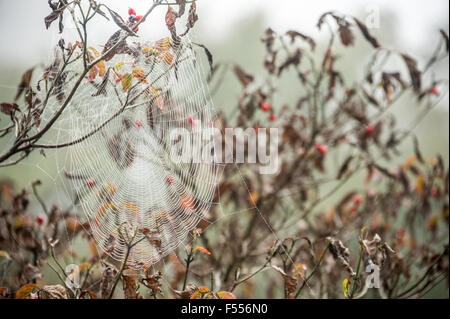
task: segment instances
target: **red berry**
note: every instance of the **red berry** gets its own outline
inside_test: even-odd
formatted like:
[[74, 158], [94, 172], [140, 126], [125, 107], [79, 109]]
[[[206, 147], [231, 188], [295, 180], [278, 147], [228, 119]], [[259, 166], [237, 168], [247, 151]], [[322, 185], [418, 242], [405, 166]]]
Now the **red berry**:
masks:
[[166, 182], [171, 185], [172, 184], [174, 183], [174, 178], [170, 175], [169, 174], [166, 178]]
[[137, 26], [133, 31], [136, 33], [140, 30], [139, 29]]
[[353, 199], [354, 204], [357, 206], [358, 206], [362, 203], [363, 199], [360, 195], [355, 195]]
[[95, 185], [95, 180], [91, 178], [87, 180], [86, 183], [87, 186], [91, 187]]
[[367, 135], [372, 135], [374, 133], [375, 129], [376, 128], [372, 125], [367, 125], [365, 129]]
[[439, 96], [440, 94], [440, 93], [436, 86], [434, 86], [430, 89], [430, 93], [436, 96]]
[[271, 107], [271, 106], [268, 102], [265, 102], [261, 103], [261, 111], [262, 109], [265, 113], [266, 112], [270, 111]]
[[195, 117], [190, 116], [188, 117], [188, 121], [192, 126], [196, 126], [197, 125], [197, 121], [193, 118]]
[[135, 123], [135, 125], [137, 128], [141, 128], [143, 125], [143, 123], [139, 120], [138, 119]]
[[315, 149], [320, 152], [321, 155], [326, 155], [328, 151], [328, 147], [326, 145], [318, 143], [318, 144], [315, 145]]
[[[141, 15], [137, 16], [136, 17], [136, 21], [139, 22], [142, 18], [143, 20], [143, 16]], [[144, 19], [143, 23], [145, 21]]]
[[45, 220], [43, 216], [42, 215], [38, 215], [36, 218], [36, 222], [40, 225], [41, 225], [43, 224]]
[[133, 8], [129, 8], [128, 13], [130, 16], [132, 15], [136, 16], [136, 12]]
[[277, 117], [275, 115], [271, 114], [269, 117], [269, 121], [273, 122], [277, 120]]

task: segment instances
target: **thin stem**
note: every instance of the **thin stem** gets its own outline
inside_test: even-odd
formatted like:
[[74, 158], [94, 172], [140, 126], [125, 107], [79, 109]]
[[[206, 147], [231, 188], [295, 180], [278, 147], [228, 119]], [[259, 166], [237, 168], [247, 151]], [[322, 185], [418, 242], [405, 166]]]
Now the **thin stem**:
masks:
[[302, 285], [297, 292], [295, 296], [295, 298], [298, 298], [300, 296], [301, 292], [305, 286], [306, 286], [309, 281], [314, 275], [316, 273], [320, 266], [323, 261], [326, 254], [329, 249], [330, 245], [330, 243], [328, 243], [321, 256], [311, 272], [304, 281]]

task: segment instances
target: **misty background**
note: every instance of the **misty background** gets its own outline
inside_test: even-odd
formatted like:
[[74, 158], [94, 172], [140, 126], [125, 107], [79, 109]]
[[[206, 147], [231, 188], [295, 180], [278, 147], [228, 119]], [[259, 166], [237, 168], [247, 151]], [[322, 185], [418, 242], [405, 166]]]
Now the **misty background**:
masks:
[[[190, 35], [193, 40], [207, 46], [214, 56], [215, 62], [227, 62], [239, 64], [247, 71], [259, 77], [264, 77], [263, 61], [265, 50], [260, 38], [269, 26], [279, 33], [294, 29], [314, 37], [320, 43], [327, 41], [328, 32], [319, 32], [316, 26], [318, 18], [326, 11], [334, 11], [355, 16], [364, 22], [375, 14], [379, 19], [379, 25], [370, 30], [385, 47], [405, 52], [418, 59], [420, 68], [426, 62], [440, 39], [439, 28], [448, 31], [448, 12], [449, 2], [445, 0], [422, 1], [395, 0], [358, 1], [354, 0], [341, 1], [329, 0], [312, 1], [284, 0], [273, 1], [265, 0], [197, 0], [199, 20]], [[0, 102], [11, 102], [15, 94], [23, 72], [32, 66], [49, 64], [55, 46], [61, 37], [55, 23], [46, 31], [43, 18], [51, 12], [46, 0], [35, 1], [23, 0], [0, 0], [0, 34], [2, 39], [0, 49]], [[57, 181], [61, 174], [55, 159], [55, 151], [49, 150], [44, 157], [36, 151], [25, 161], [18, 165], [0, 170], [0, 178], [12, 178], [17, 188], [24, 187], [39, 178], [44, 182], [43, 196], [56, 197]], [[441, 153], [448, 164], [449, 160], [449, 121], [448, 94], [442, 101], [415, 130], [426, 158]], [[357, 39], [355, 47], [345, 50], [345, 56], [338, 63], [349, 81], [363, 74], [361, 66], [368, 60], [371, 47], [363, 40]], [[227, 113], [236, 108], [240, 85], [232, 74], [228, 73], [222, 86], [213, 99], [216, 109]], [[155, 40], [168, 35], [164, 20], [166, 6], [157, 8], [140, 28], [139, 35], [146, 40]], [[99, 16], [91, 25], [89, 31], [90, 44], [101, 48], [117, 27]], [[410, 96], [400, 100], [392, 112], [398, 116], [399, 124], [406, 127], [419, 111]], [[123, 16], [127, 16], [128, 7], [132, 7], [140, 14], [144, 14], [151, 4], [150, 0], [105, 0], [108, 5]], [[285, 103], [294, 103], [298, 95], [297, 88], [291, 80], [296, 76], [292, 74], [280, 82], [280, 86], [286, 86], [288, 94], [279, 94], [274, 103], [274, 107], [279, 108]], [[76, 40], [70, 15], [66, 14], [64, 37], [67, 42]], [[447, 59], [440, 67], [433, 76], [448, 79], [448, 64]], [[404, 69], [404, 65], [393, 64], [392, 69]], [[404, 148], [410, 152], [412, 143], [406, 142]], [[406, 158], [400, 157], [394, 161], [400, 163]], [[5, 122], [0, 115], [0, 127]], [[2, 152], [5, 145], [0, 142]]]
[[[355, 0], [321, 0], [311, 1], [289, 0], [197, 0], [199, 20], [190, 35], [193, 41], [203, 44], [212, 52], [215, 62], [226, 62], [238, 64], [258, 78], [266, 75], [263, 65], [265, 49], [259, 38], [269, 26], [280, 34], [293, 29], [311, 36], [317, 40], [320, 46], [328, 40], [328, 33], [317, 29], [317, 21], [324, 12], [335, 11], [356, 17], [364, 21], [372, 14], [379, 14], [379, 26], [371, 30], [383, 46], [407, 53], [418, 60], [420, 69], [433, 52], [440, 38], [439, 28], [448, 32], [448, 16], [449, 4], [448, 0], [390, 0], [359, 1]], [[53, 53], [53, 49], [61, 37], [58, 33], [56, 22], [49, 29], [45, 30], [44, 19], [51, 11], [46, 0], [0, 0], [0, 102], [11, 102], [15, 95], [22, 73], [33, 66], [48, 64]], [[0, 179], [11, 179], [17, 188], [29, 186], [34, 180], [39, 179], [44, 183], [39, 192], [43, 198], [60, 202], [64, 195], [59, 186], [62, 170], [56, 159], [55, 151], [48, 150], [45, 157], [34, 151], [28, 159], [15, 166], [0, 169]], [[419, 140], [424, 155], [427, 159], [441, 153], [448, 166], [449, 160], [449, 102], [447, 93], [448, 83], [442, 101], [414, 131]], [[362, 74], [362, 65], [368, 61], [371, 48], [365, 41], [358, 38], [355, 47], [345, 50], [345, 55], [337, 67], [341, 69], [349, 82]], [[227, 113], [236, 108], [240, 85], [231, 73], [227, 73], [224, 83], [213, 99], [216, 109]], [[139, 34], [142, 39], [153, 41], [169, 35], [163, 19], [168, 7], [163, 6], [156, 9], [140, 28]], [[100, 17], [91, 24], [89, 31], [90, 45], [101, 48], [117, 29], [116, 25]], [[411, 98], [407, 96], [400, 100], [391, 112], [397, 115], [400, 126], [406, 127], [420, 110]], [[151, 5], [152, 0], [103, 0], [107, 5], [125, 17], [130, 6], [139, 14], [144, 14]], [[297, 81], [294, 73], [278, 83], [289, 93], [277, 95], [273, 107], [279, 108], [286, 103], [293, 104], [298, 96]], [[412, 153], [412, 143], [407, 139], [401, 156], [393, 160], [392, 167], [403, 162]], [[448, 63], [446, 59], [431, 76], [448, 79]], [[74, 35], [69, 15], [66, 14], [64, 36], [67, 44]], [[389, 65], [393, 69], [405, 69], [400, 59], [396, 64]], [[0, 114], [0, 127], [4, 127], [8, 121]], [[0, 140], [0, 152], [4, 153], [5, 143]], [[347, 187], [358, 187], [356, 182]], [[201, 57], [203, 63], [208, 63]]]

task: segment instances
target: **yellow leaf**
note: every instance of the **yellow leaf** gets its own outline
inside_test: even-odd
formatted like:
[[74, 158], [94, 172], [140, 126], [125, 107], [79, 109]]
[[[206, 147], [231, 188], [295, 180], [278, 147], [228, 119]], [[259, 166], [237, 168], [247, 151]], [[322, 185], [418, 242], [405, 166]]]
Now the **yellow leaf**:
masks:
[[35, 284], [27, 284], [23, 286], [16, 292], [16, 299], [30, 299], [30, 295], [38, 286]]
[[237, 299], [236, 297], [233, 293], [225, 291], [221, 291], [217, 293], [217, 296], [221, 299]]
[[101, 61], [96, 65], [99, 69], [99, 75], [102, 77], [104, 77], [106, 73], [106, 69], [103, 61]]
[[126, 63], [122, 61], [120, 62], [115, 65], [115, 69], [118, 70]]
[[131, 74], [128, 73], [122, 77], [121, 82], [123, 90], [123, 91], [127, 91], [131, 86], [133, 77]]
[[92, 52], [96, 58], [100, 57], [100, 54], [94, 47], [90, 46], [89, 45], [88, 50], [92, 51]]
[[425, 180], [423, 176], [418, 176], [416, 183], [416, 189], [417, 193], [421, 196], [424, 196], [425, 191], [424, 190], [425, 184]]
[[[98, 74], [102, 77], [105, 75], [106, 71], [105, 66], [103, 61], [99, 61], [91, 70], [91, 71], [96, 68], [97, 68]], [[91, 60], [95, 60], [97, 58], [101, 56], [100, 52], [95, 49], [94, 47], [90, 46], [89, 45], [88, 50]], [[92, 80], [95, 78], [96, 74], [95, 75], [91, 74], [93, 75]], [[91, 75], [89, 78], [91, 79]]]
[[142, 82], [147, 82], [146, 80], [145, 71], [141, 68], [137, 68], [132, 71], [132, 75], [137, 79]]
[[2, 250], [0, 250], [0, 257], [3, 257], [8, 260], [12, 260], [11, 259], [9, 255], [6, 251]]
[[350, 281], [347, 279], [346, 278], [343, 282], [343, 291], [346, 298], [348, 295], [349, 290], [350, 286]]

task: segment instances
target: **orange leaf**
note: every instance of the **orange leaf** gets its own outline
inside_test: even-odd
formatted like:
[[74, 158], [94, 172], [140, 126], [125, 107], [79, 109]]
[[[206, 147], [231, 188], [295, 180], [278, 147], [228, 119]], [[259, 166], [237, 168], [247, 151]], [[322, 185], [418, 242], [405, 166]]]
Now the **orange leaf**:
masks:
[[236, 297], [233, 293], [225, 291], [221, 291], [217, 293], [217, 296], [221, 299], [237, 299]]
[[196, 291], [191, 295], [190, 299], [199, 299], [200, 295], [200, 293], [198, 290]]
[[199, 286], [198, 289], [199, 292], [202, 293], [209, 293], [210, 291], [208, 287], [204, 286]]
[[16, 292], [16, 299], [30, 299], [30, 295], [38, 286], [35, 284], [27, 284], [23, 286]]
[[208, 255], [211, 255], [211, 252], [206, 249], [207, 248], [201, 247], [196, 247], [195, 249], [196, 251], [200, 251]]

